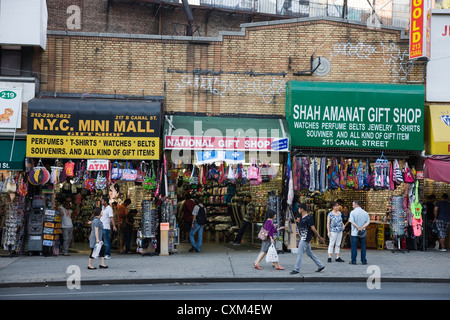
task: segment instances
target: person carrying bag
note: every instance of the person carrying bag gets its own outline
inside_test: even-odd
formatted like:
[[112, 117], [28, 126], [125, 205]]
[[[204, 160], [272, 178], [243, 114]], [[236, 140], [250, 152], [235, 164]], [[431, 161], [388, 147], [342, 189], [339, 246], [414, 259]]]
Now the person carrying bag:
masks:
[[94, 218], [91, 224], [91, 232], [89, 240], [90, 247], [92, 251], [89, 257], [89, 261], [88, 270], [93, 270], [98, 269], [93, 266], [93, 260], [99, 258], [100, 262], [99, 268], [109, 268], [105, 264], [105, 259], [104, 261], [105, 253], [105, 247], [102, 240], [103, 230], [103, 223], [99, 220], [102, 214], [102, 210], [99, 208], [94, 209]]

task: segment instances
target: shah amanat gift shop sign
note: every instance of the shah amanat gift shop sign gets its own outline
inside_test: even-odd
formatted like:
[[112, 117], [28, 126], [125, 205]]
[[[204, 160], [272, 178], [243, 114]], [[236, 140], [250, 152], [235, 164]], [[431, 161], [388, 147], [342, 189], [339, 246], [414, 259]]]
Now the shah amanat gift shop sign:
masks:
[[292, 142], [292, 146], [347, 148], [401, 150], [423, 150], [424, 94], [423, 86], [403, 85], [391, 85], [348, 83], [325, 83], [291, 82], [288, 86], [288, 93], [286, 107], [286, 116], [289, 124]]

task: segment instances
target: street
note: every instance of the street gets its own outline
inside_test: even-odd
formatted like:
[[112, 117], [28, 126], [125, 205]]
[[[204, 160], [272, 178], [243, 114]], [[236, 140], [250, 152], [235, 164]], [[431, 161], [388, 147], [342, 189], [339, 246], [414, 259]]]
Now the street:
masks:
[[230, 301], [249, 300], [253, 301], [276, 300], [421, 300], [450, 300], [450, 283], [431, 283], [385, 282], [380, 284], [380, 289], [369, 289], [365, 282], [276, 282], [215, 282], [213, 283], [190, 283], [156, 284], [106, 285], [85, 285], [78, 289], [69, 289], [64, 286], [5, 288], [0, 288], [0, 300], [161, 300], [194, 301], [215, 300]]

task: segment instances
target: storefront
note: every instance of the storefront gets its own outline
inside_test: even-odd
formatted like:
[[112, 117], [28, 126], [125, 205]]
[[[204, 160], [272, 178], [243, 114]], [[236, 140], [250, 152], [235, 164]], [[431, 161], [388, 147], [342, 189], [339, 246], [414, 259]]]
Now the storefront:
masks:
[[[345, 214], [351, 212], [353, 200], [359, 200], [363, 208], [370, 214], [371, 223], [367, 229], [367, 246], [371, 248], [414, 249], [423, 247], [421, 239], [423, 222], [420, 214], [412, 212], [411, 205], [416, 200], [423, 202], [423, 178], [421, 153], [424, 148], [424, 87], [419, 85], [378, 84], [366, 83], [335, 83], [290, 81], [287, 88], [286, 111], [291, 137], [293, 186], [294, 192], [300, 202], [307, 203], [309, 209], [314, 215], [318, 231], [327, 240], [327, 213], [331, 211], [330, 202], [340, 200]], [[344, 232], [343, 246], [349, 246], [348, 232]], [[422, 192], [415, 193], [416, 183]]]
[[[285, 120], [276, 118], [218, 117], [208, 117], [177, 115], [166, 115], [164, 127], [164, 150], [168, 165], [168, 193], [174, 204], [180, 203], [188, 195], [196, 197], [205, 204], [208, 213], [209, 221], [205, 227], [204, 242], [229, 242], [235, 239], [236, 234], [242, 222], [246, 194], [251, 196], [256, 209], [255, 218], [251, 230], [246, 231], [252, 235], [244, 238], [244, 242], [253, 242], [267, 209], [269, 197], [277, 199], [281, 197], [284, 173], [284, 164], [289, 147], [289, 131]], [[186, 242], [186, 237], [180, 239]]]
[[[167, 211], [172, 212], [165, 204], [164, 184], [164, 175], [160, 174], [165, 170], [160, 149], [162, 103], [145, 101], [59, 99], [32, 99], [28, 106], [28, 124], [26, 154], [29, 165], [27, 179], [30, 186], [28, 196], [31, 202], [30, 222], [34, 219], [44, 221], [44, 226], [29, 232], [29, 250], [51, 254], [58, 254], [61, 230], [60, 206], [68, 201], [73, 212], [74, 242], [87, 245], [90, 232], [89, 222], [92, 218], [93, 208], [101, 206], [101, 199], [107, 196], [116, 216], [118, 207], [126, 198], [131, 200], [128, 211], [137, 210], [134, 220], [132, 244], [136, 244], [136, 234], [139, 245], [137, 251], [143, 253], [160, 253], [163, 246], [167, 253], [168, 243], [160, 243], [159, 223], [169, 223], [172, 218], [172, 214], [161, 214]], [[119, 248], [119, 237], [113, 237], [112, 248]], [[41, 236], [41, 245], [30, 245]], [[115, 215], [115, 223], [121, 222]]]
[[[425, 194], [430, 200], [439, 201], [441, 197], [444, 193], [450, 194], [450, 105], [434, 104], [425, 106], [425, 158], [424, 162]], [[435, 239], [430, 234], [430, 230], [428, 229], [429, 246], [434, 247]], [[427, 209], [427, 218], [431, 221], [434, 217], [431, 211]], [[445, 243], [446, 248], [450, 248], [450, 237], [447, 236]], [[446, 234], [450, 234], [449, 229]], [[434, 206], [428, 205], [432, 208]]]

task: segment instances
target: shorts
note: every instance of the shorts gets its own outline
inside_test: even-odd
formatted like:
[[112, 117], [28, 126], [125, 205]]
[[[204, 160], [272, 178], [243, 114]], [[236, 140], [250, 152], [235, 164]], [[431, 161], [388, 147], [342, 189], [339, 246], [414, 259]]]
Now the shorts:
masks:
[[438, 229], [438, 237], [439, 239], [443, 239], [445, 238], [447, 234], [447, 230], [450, 225], [450, 222], [448, 222], [440, 220], [436, 220], [436, 225]]

